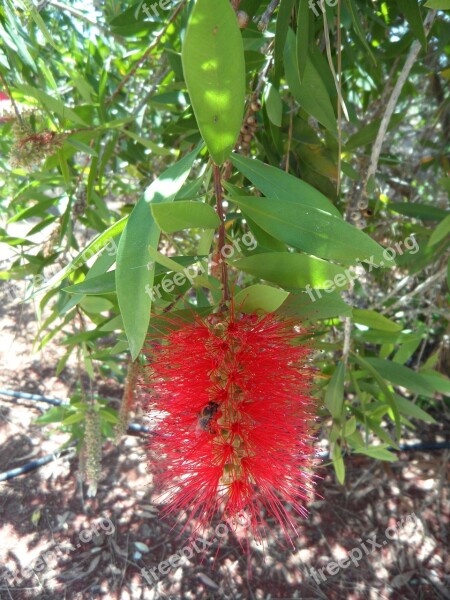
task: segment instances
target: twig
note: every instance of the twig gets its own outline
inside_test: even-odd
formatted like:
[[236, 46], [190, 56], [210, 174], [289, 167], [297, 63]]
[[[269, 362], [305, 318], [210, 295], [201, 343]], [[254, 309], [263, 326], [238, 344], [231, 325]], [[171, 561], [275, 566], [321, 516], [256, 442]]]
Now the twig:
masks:
[[146, 60], [150, 54], [159, 43], [164, 35], [166, 34], [168, 28], [175, 19], [184, 6], [182, 1], [173, 12], [167, 22], [165, 26], [150, 45], [141, 57], [121, 81], [116, 89], [113, 93], [109, 98], [107, 102], [108, 104], [112, 102], [117, 96], [125, 85], [134, 75], [138, 69]]
[[[393, 89], [390, 97], [387, 103], [377, 136], [373, 146], [369, 165], [364, 182], [363, 190], [363, 194], [365, 194], [368, 182], [376, 173], [383, 143], [388, 129], [389, 124], [396, 106], [403, 87], [416, 60], [421, 48], [421, 43], [416, 39], [412, 45], [402, 70]], [[434, 21], [437, 11], [433, 10], [427, 14], [424, 23], [425, 34], [428, 35]]]
[[341, 0], [338, 0], [337, 13], [337, 46], [338, 68], [338, 90], [337, 113], [338, 135], [338, 149], [337, 182], [337, 194], [339, 197], [341, 182], [341, 165], [342, 143], [342, 107], [340, 99], [342, 98], [342, 57], [341, 34]]
[[[343, 112], [346, 119], [348, 122], [349, 118], [347, 109], [342, 95], [340, 82], [337, 77], [334, 67], [331, 54], [331, 46], [329, 32], [328, 22], [326, 14], [326, 10], [324, 4], [324, 0], [320, 0], [321, 4], [322, 11], [324, 24], [324, 29], [325, 41], [327, 57], [330, 68], [338, 95], [338, 101], [342, 107]], [[338, 39], [340, 39], [340, 20], [338, 23]], [[340, 8], [340, 2], [339, 5]]]
[[265, 31], [272, 16], [279, 4], [281, 0], [271, 0], [269, 5], [259, 20], [258, 25], [258, 29], [261, 31]]
[[444, 277], [447, 273], [447, 267], [445, 267], [436, 273], [435, 273], [415, 288], [410, 292], [401, 297], [397, 302], [390, 306], [384, 311], [385, 313], [390, 312], [406, 301], [410, 299], [414, 296], [423, 291], [429, 289], [430, 285], [434, 283]]
[[225, 227], [223, 205], [223, 192], [221, 182], [221, 178], [220, 167], [216, 165], [213, 166], [214, 178], [214, 188], [216, 199], [216, 210], [221, 223], [219, 227], [218, 238], [218, 256], [222, 257], [219, 261], [221, 260], [220, 267], [221, 265], [221, 276], [223, 291], [222, 289], [223, 297], [223, 305], [229, 300], [228, 273], [226, 261], [223, 259], [222, 250], [225, 244]]
[[25, 127], [25, 124], [23, 120], [17, 105], [13, 97], [12, 96], [11, 92], [7, 83], [1, 72], [0, 73], [0, 80], [6, 91], [8, 95], [15, 112], [17, 118], [22, 127]]

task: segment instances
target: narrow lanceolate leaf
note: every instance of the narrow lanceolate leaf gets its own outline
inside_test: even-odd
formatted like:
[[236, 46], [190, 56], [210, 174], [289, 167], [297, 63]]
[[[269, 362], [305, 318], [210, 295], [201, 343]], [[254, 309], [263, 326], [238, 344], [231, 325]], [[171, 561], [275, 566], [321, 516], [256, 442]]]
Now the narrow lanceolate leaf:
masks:
[[358, 261], [369, 260], [374, 264], [384, 266], [392, 266], [394, 263], [383, 255], [383, 248], [367, 235], [343, 220], [315, 208], [310, 207], [302, 210], [297, 201], [283, 199], [241, 196], [233, 196], [229, 199], [238, 206], [247, 217], [247, 215], [269, 234], [293, 247], [300, 249], [314, 256], [338, 261], [348, 265]]
[[316, 68], [311, 60], [307, 59], [302, 74], [298, 60], [296, 40], [293, 30], [289, 30], [286, 44], [284, 57], [286, 77], [290, 90], [295, 98], [306, 112], [315, 118], [325, 127], [332, 132], [337, 132], [337, 122], [332, 103], [326, 86], [319, 72]]
[[197, 201], [178, 201], [170, 204], [166, 203], [152, 205], [152, 213], [155, 220], [162, 231], [166, 233], [172, 233], [179, 230], [197, 227], [216, 229], [220, 224], [220, 220], [217, 214], [211, 206]]
[[236, 168], [247, 178], [251, 181], [256, 188], [261, 191], [263, 195], [271, 197], [280, 200], [284, 198], [298, 203], [298, 209], [313, 207], [331, 215], [342, 218], [341, 214], [335, 206], [319, 191], [309, 184], [275, 167], [268, 165], [257, 160], [250, 159], [241, 155], [233, 154], [231, 157], [231, 161]]
[[297, 25], [296, 41], [297, 59], [300, 82], [304, 79], [303, 78], [308, 58], [308, 52], [310, 32], [310, 19], [312, 15], [308, 0], [300, 0], [299, 7], [299, 13]]
[[344, 396], [344, 390], [345, 368], [342, 362], [340, 362], [337, 367], [328, 385], [325, 395], [325, 404], [334, 419], [339, 419], [342, 413], [342, 409]]
[[119, 305], [133, 361], [137, 357], [144, 343], [150, 319], [151, 301], [151, 291], [153, 284], [155, 271], [148, 250], [149, 245], [157, 249], [160, 236], [160, 230], [153, 217], [150, 204], [172, 201], [186, 180], [196, 156], [200, 150], [199, 146], [164, 172], [160, 177], [153, 182], [140, 199], [131, 213], [126, 227], [120, 239], [117, 256], [116, 281], [116, 286]]
[[238, 138], [243, 118], [245, 95], [245, 67], [243, 43], [235, 12], [232, 8], [229, 0], [197, 0], [190, 18], [182, 51], [182, 60], [184, 75], [194, 113], [202, 136], [215, 163], [220, 165], [227, 159]]
[[345, 270], [341, 267], [332, 263], [303, 254], [287, 252], [275, 252], [273, 253], [261, 253], [232, 262], [234, 267], [261, 279], [275, 283], [286, 288], [300, 289], [309, 286], [313, 288], [325, 288], [330, 284], [330, 280], [335, 280], [338, 287], [348, 287], [349, 281], [345, 274]]
[[404, 387], [415, 393], [429, 397], [433, 397], [436, 388], [428, 381], [418, 373], [402, 365], [390, 361], [377, 358], [365, 358], [366, 362], [370, 364], [381, 376], [393, 384]]
[[383, 315], [373, 310], [363, 309], [353, 309], [353, 318], [355, 322], [366, 326], [372, 329], [395, 332], [402, 330], [402, 326], [392, 321]]

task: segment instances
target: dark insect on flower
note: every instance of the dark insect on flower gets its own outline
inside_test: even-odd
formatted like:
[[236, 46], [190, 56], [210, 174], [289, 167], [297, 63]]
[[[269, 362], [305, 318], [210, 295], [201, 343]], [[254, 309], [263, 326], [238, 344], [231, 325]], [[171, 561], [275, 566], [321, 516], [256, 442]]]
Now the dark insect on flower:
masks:
[[215, 430], [212, 426], [212, 421], [216, 414], [219, 408], [219, 406], [216, 402], [210, 401], [202, 410], [199, 415], [198, 426], [204, 431], [208, 431], [214, 434]]

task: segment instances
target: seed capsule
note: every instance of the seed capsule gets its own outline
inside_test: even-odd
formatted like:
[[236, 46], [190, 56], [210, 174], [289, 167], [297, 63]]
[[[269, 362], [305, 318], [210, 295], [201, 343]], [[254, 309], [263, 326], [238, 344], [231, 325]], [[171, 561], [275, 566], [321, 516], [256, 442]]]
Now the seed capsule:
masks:
[[260, 110], [262, 106], [261, 102], [258, 100], [254, 100], [253, 102], [252, 100], [250, 107], [252, 111], [256, 112]]
[[247, 27], [250, 21], [250, 18], [248, 14], [244, 11], [238, 11], [237, 13], [237, 17], [238, 23], [240, 28], [243, 29]]

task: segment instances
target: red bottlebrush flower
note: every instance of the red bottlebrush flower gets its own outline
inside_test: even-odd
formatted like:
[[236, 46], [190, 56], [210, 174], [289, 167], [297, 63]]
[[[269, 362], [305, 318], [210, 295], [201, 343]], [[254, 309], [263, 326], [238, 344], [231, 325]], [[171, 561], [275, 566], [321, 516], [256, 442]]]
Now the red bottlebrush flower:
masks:
[[309, 348], [296, 342], [299, 336], [292, 321], [275, 316], [237, 315], [232, 311], [228, 314], [211, 315], [205, 319], [197, 317], [192, 325], [180, 321], [175, 329], [150, 344], [149, 385], [152, 395], [147, 405], [158, 420], [158, 436], [152, 438], [151, 448], [158, 453], [156, 483], [166, 495], [166, 504], [163, 514], [186, 510], [201, 528], [208, 526], [216, 512], [233, 525], [245, 518], [251, 529], [258, 537], [261, 526], [265, 525], [264, 512], [276, 516], [289, 540], [289, 528], [295, 532], [294, 513], [304, 516], [308, 513], [302, 504], [312, 489], [313, 476], [311, 472], [314, 455], [311, 432], [315, 401], [308, 394], [313, 371], [307, 364]]

